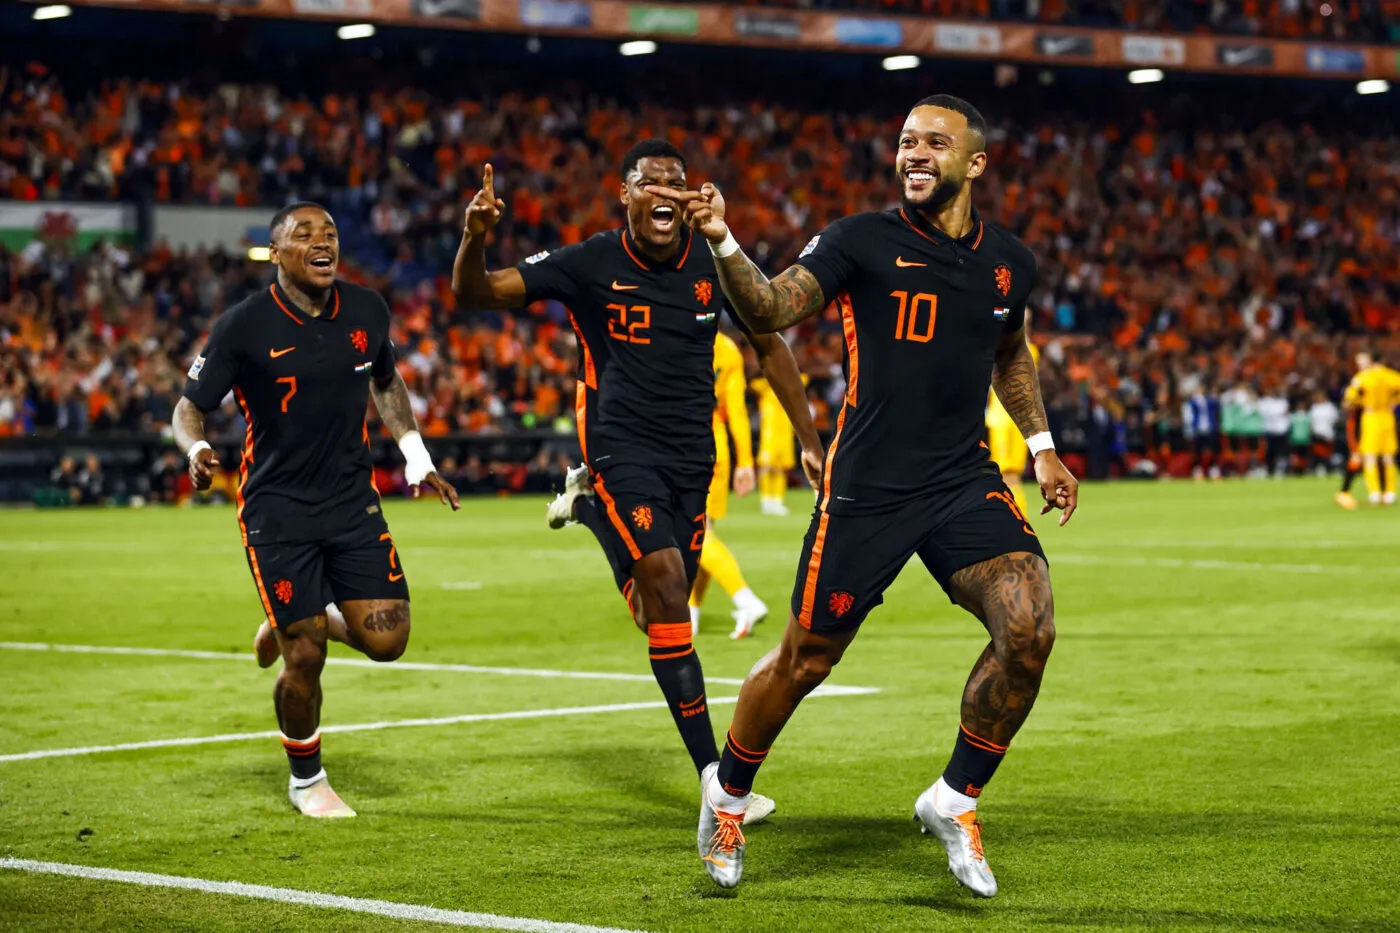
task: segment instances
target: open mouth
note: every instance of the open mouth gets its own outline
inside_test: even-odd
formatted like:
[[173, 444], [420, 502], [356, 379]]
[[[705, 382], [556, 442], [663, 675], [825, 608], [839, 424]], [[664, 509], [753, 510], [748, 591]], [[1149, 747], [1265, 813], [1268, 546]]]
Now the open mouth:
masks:
[[309, 265], [318, 270], [332, 270], [335, 264], [333, 259], [328, 256], [319, 256], [309, 260]]
[[934, 187], [935, 179], [935, 175], [930, 171], [923, 169], [910, 169], [905, 172], [905, 179], [908, 186], [914, 190], [923, 190]]
[[658, 232], [665, 233], [671, 231], [674, 227], [676, 219], [676, 209], [670, 205], [658, 205], [651, 210], [651, 218], [653, 225]]

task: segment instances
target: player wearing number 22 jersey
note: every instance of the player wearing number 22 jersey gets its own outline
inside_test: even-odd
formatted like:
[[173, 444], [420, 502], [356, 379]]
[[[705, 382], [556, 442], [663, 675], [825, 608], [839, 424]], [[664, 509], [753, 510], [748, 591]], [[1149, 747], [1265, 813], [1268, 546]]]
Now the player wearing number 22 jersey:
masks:
[[[596, 535], [638, 627], [647, 634], [651, 666], [697, 772], [717, 763], [719, 755], [709, 716], [702, 670], [694, 648], [687, 600], [704, 546], [706, 499], [715, 469], [714, 410], [714, 346], [723, 300], [710, 250], [682, 223], [674, 203], [645, 192], [646, 184], [684, 184], [685, 161], [676, 147], [654, 140], [637, 144], [622, 158], [620, 199], [627, 212], [627, 226], [525, 260], [515, 268], [486, 272], [483, 235], [499, 220], [505, 204], [496, 197], [491, 166], [484, 171], [483, 186], [467, 209], [466, 228], [454, 268], [453, 287], [464, 308], [516, 307], [547, 298], [566, 305], [580, 346], [576, 414], [584, 467], [569, 473], [565, 489], [547, 512], [552, 528], [579, 521]], [[773, 335], [752, 340], [765, 371], [790, 406], [806, 448], [814, 459], [821, 447], [809, 415], [797, 366], [787, 346]]]
[[940, 95], [920, 102], [909, 114], [899, 137], [895, 167], [904, 202], [898, 209], [840, 219], [812, 240], [793, 267], [770, 282], [743, 254], [723, 221], [724, 199], [712, 185], [695, 192], [659, 192], [684, 203], [688, 222], [705, 236], [715, 255], [722, 287], [737, 313], [756, 333], [778, 330], [836, 304], [844, 332], [847, 388], [800, 562], [784, 642], [749, 674], [740, 698], [719, 769], [704, 783], [698, 841], [707, 872], [723, 887], [739, 883], [743, 860], [742, 817], [757, 770], [798, 702], [825, 678], [909, 558], [916, 555], [954, 601], [978, 617], [991, 636], [967, 683], [953, 754], [941, 777], [915, 801], [917, 819], [944, 844], [954, 878], [980, 896], [993, 896], [997, 886], [983, 853], [975, 803], [1035, 700], [1054, 632], [1048, 570], [1039, 539], [1007, 489], [983, 442], [987, 392], [993, 387], [1033, 449], [1046, 506], [1073, 510], [1078, 487], [1051, 447], [1034, 364], [1025, 340], [1025, 304], [1037, 276], [1033, 255], [1009, 234], [983, 221], [971, 205], [971, 183], [986, 168], [985, 123], [970, 103]]

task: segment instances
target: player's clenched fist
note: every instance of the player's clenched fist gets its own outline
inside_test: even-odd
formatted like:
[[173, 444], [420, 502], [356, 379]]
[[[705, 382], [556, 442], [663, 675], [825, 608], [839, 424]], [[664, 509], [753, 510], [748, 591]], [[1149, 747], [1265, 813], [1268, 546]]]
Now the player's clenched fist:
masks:
[[499, 222], [505, 207], [504, 201], [496, 197], [494, 189], [494, 173], [492, 165], [488, 163], [484, 166], [483, 185], [466, 208], [465, 221], [466, 232], [474, 236], [478, 236], [495, 226]]
[[686, 223], [709, 240], [716, 243], [723, 242], [729, 233], [725, 219], [725, 201], [718, 187], [712, 183], [707, 182], [697, 191], [685, 191], [654, 185], [646, 186], [645, 190], [654, 196], [675, 201], [682, 207]]
[[192, 455], [189, 460], [189, 474], [196, 489], [202, 491], [209, 489], [212, 484], [215, 469], [219, 467], [220, 463], [216, 454], [211, 448], [203, 447]]

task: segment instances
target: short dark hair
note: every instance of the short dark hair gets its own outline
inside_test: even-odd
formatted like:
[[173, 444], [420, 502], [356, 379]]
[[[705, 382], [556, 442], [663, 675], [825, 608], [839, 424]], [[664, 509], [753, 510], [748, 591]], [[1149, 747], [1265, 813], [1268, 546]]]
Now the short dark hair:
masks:
[[276, 234], [287, 218], [300, 209], [311, 208], [319, 209], [329, 215], [330, 213], [324, 206], [318, 203], [309, 201], [298, 201], [285, 206], [275, 213], [269, 225], [269, 240], [275, 242]]
[[916, 103], [912, 109], [928, 106], [951, 110], [965, 116], [970, 130], [977, 134], [979, 151], [985, 148], [987, 137], [987, 122], [978, 109], [965, 100], [955, 96], [946, 94], [936, 94], [924, 98]]
[[670, 143], [660, 139], [653, 138], [640, 141], [632, 146], [622, 158], [620, 172], [621, 177], [625, 181], [641, 160], [645, 158], [674, 158], [680, 162], [683, 172], [686, 168], [686, 161], [679, 149]]

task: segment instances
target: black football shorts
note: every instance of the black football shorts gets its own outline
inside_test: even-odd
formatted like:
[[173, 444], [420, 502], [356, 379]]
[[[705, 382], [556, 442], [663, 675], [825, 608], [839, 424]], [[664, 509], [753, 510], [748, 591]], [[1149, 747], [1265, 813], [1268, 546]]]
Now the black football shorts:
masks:
[[957, 570], [1012, 552], [1029, 552], [1045, 558], [1040, 542], [998, 474], [979, 475], [966, 486], [951, 493], [919, 498], [878, 514], [844, 515], [815, 512], [805, 540], [791, 602], [792, 613], [803, 627], [820, 634], [841, 634], [857, 628], [869, 613], [883, 602], [883, 593], [915, 553], [951, 598], [951, 579]]
[[339, 535], [308, 542], [282, 542], [246, 547], [246, 556], [266, 614], [278, 628], [321, 614], [328, 600], [339, 604], [349, 600], [409, 600], [409, 590], [398, 554], [386, 525], [372, 522]]
[[645, 555], [669, 548], [677, 548], [683, 558], [688, 586], [695, 581], [704, 540], [706, 504], [712, 473], [698, 470], [671, 470], [643, 464], [617, 463], [592, 471], [592, 482], [597, 509], [604, 519], [605, 533], [599, 535], [620, 591], [628, 593], [633, 565]]

